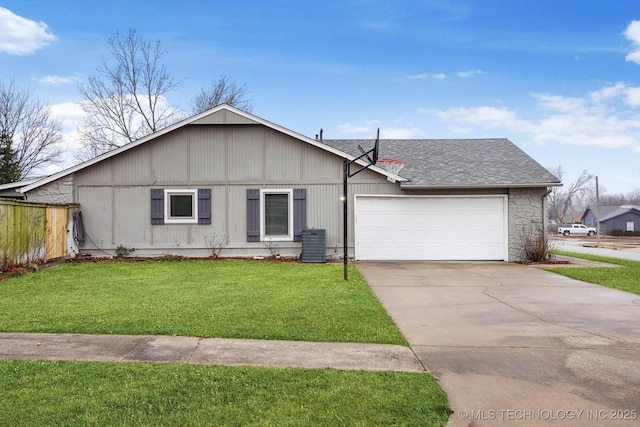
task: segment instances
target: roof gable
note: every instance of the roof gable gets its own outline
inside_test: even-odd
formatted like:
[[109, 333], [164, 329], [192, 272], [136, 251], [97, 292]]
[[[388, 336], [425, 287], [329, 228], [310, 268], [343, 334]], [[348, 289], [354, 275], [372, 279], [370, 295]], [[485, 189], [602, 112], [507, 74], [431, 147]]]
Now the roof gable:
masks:
[[[380, 140], [380, 158], [389, 157], [405, 161], [405, 167], [400, 171], [400, 175], [409, 180], [400, 184], [404, 188], [438, 187], [443, 188], [553, 186], [561, 185], [561, 181], [507, 139], [444, 139]], [[357, 140], [326, 140], [325, 143], [352, 154], [358, 154], [358, 145], [366, 144], [370, 145], [371, 141]]]
[[220, 110], [213, 112], [193, 121], [191, 124], [203, 125], [220, 124], [259, 124], [258, 122], [244, 115], [241, 115], [236, 112], [226, 109], [220, 109]]
[[[211, 109], [176, 123], [163, 129], [94, 158], [46, 177], [42, 178], [19, 189], [20, 193], [25, 193], [71, 174], [92, 166], [127, 151], [188, 125], [240, 124], [253, 124], [266, 126], [340, 157], [353, 160], [357, 157], [298, 133], [226, 104], [222, 104]], [[385, 176], [392, 175], [382, 168], [373, 166], [372, 170]], [[356, 160], [359, 165], [366, 166], [366, 162], [362, 160]]]
[[[601, 217], [604, 216], [608, 215], [613, 212], [619, 209], [621, 207], [617, 205], [612, 206], [606, 205], [602, 205], [598, 207], [598, 213]], [[587, 215], [591, 212], [591, 213], [594, 217], [596, 216], [596, 212], [595, 207], [588, 206], [585, 210], [580, 220], [584, 220]]]
[[604, 215], [598, 221], [606, 221], [624, 214], [631, 212], [633, 212], [640, 215], [640, 206], [628, 205], [624, 205], [619, 207], [615, 210]]

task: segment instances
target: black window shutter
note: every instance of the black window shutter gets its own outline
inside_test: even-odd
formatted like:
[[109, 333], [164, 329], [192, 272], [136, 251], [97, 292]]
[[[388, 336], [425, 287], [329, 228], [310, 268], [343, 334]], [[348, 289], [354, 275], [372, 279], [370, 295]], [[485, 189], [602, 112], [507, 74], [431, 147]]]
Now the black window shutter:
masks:
[[206, 188], [202, 188], [197, 190], [198, 196], [198, 224], [211, 224], [212, 217], [211, 212], [211, 189]]
[[303, 188], [299, 189], [293, 189], [293, 206], [294, 228], [294, 241], [298, 242], [302, 240], [302, 233], [305, 228], [307, 228], [307, 217], [306, 194], [306, 189]]
[[247, 242], [256, 242], [260, 241], [260, 189], [247, 189]]
[[155, 189], [151, 188], [151, 224], [164, 224], [164, 189]]

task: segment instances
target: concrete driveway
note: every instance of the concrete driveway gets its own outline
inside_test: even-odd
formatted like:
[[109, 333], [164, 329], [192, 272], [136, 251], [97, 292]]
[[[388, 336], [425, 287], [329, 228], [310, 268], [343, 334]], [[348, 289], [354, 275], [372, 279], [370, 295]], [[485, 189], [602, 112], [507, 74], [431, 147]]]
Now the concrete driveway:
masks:
[[435, 375], [448, 395], [453, 412], [450, 426], [633, 426], [640, 425], [640, 296], [570, 279], [529, 266], [494, 262], [405, 262], [357, 263], [373, 290], [406, 337], [415, 353], [427, 369]]

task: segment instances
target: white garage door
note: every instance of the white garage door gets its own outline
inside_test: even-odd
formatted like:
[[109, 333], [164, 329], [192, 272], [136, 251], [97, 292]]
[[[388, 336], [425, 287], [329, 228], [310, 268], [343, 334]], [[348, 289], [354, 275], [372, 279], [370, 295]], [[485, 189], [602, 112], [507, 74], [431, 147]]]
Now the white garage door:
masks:
[[507, 225], [506, 196], [456, 197], [443, 197], [369, 196], [361, 195], [356, 197], [355, 206], [355, 257], [359, 260], [507, 260]]

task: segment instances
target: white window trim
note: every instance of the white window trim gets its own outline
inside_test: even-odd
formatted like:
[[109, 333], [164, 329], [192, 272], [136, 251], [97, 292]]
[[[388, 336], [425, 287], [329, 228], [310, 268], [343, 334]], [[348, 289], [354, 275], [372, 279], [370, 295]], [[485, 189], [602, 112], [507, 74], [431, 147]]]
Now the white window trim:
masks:
[[[262, 189], [260, 192], [260, 241], [294, 241], [294, 229], [293, 206], [293, 189]], [[274, 236], [266, 235], [265, 228], [266, 230], [265, 217], [265, 194], [288, 194], [288, 235], [280, 235]]]
[[[164, 189], [164, 224], [198, 224], [198, 189]], [[170, 215], [170, 195], [192, 195], [193, 204], [192, 202], [193, 210], [193, 217], [189, 218], [172, 218]]]

